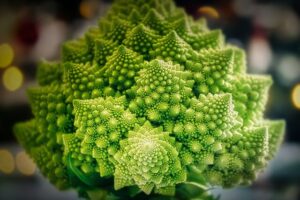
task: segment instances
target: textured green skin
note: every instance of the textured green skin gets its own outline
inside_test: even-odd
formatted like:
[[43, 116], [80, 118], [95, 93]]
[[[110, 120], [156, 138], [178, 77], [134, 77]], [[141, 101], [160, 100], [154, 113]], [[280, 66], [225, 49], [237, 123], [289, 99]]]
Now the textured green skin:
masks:
[[[92, 27], [83, 38], [65, 43], [62, 48], [62, 60], [57, 63], [43, 61], [39, 66], [37, 76], [40, 87], [28, 89], [34, 119], [15, 125], [14, 129], [17, 139], [37, 164], [43, 174], [60, 189], [77, 188], [80, 194], [86, 197], [102, 199], [125, 195], [133, 198], [143, 194], [175, 196], [174, 198], [192, 198], [187, 190], [192, 185], [217, 185], [229, 187], [241, 184], [249, 184], [274, 156], [283, 138], [285, 123], [281, 120], [264, 120], [263, 113], [272, 81], [270, 77], [246, 74], [245, 52], [237, 47], [226, 45], [221, 30], [208, 30], [204, 20], [195, 21], [181, 9], [177, 8], [171, 0], [150, 0], [146, 3], [141, 0], [120, 0], [115, 2], [106, 16], [99, 21], [99, 27]], [[185, 197], [180, 196], [180, 190], [185, 191]]]

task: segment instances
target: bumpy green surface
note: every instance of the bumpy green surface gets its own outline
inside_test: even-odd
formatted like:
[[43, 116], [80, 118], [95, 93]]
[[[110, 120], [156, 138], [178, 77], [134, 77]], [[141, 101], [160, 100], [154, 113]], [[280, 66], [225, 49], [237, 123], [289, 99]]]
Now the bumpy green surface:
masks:
[[120, 0], [115, 2], [106, 16], [99, 21], [99, 27], [93, 27], [80, 39], [66, 42], [62, 48], [62, 60], [56, 63], [44, 61], [39, 66], [37, 76], [40, 87], [28, 89], [28, 93], [34, 118], [27, 122], [17, 124], [14, 129], [17, 138], [47, 178], [60, 189], [77, 188], [80, 194], [86, 197], [102, 199], [119, 198], [143, 198], [142, 194], [176, 196], [173, 198], [193, 198], [188, 194], [189, 187], [205, 185], [218, 185], [226, 187], [251, 183], [276, 152], [282, 140], [285, 123], [280, 120], [264, 120], [263, 113], [272, 81], [270, 77], [246, 74], [245, 52], [237, 47], [226, 45], [221, 30], [208, 30], [204, 20], [195, 21], [181, 9], [177, 8], [171, 0]]

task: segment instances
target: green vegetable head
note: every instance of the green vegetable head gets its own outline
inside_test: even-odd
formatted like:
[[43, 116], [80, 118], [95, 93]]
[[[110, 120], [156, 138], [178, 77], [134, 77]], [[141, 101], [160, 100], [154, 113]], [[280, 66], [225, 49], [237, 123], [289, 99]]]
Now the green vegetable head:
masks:
[[[209, 30], [202, 19], [195, 21], [170, 0], [117, 0], [105, 17], [99, 20], [99, 26], [90, 28], [82, 38], [65, 42], [62, 47], [61, 62], [41, 62], [37, 74], [39, 87], [29, 89], [28, 94], [34, 118], [32, 120], [14, 125], [14, 131], [19, 142], [36, 163], [43, 174], [60, 189], [77, 188], [82, 196], [101, 199], [116, 197], [126, 199], [143, 195], [152, 195], [175, 196], [179, 199], [181, 189], [202, 185], [218, 185], [226, 187], [249, 184], [274, 156], [283, 138], [285, 123], [280, 120], [267, 120], [262, 117], [272, 79], [268, 76], [246, 74], [245, 52], [239, 48], [226, 44], [221, 30]], [[189, 194], [186, 189], [185, 196]]]

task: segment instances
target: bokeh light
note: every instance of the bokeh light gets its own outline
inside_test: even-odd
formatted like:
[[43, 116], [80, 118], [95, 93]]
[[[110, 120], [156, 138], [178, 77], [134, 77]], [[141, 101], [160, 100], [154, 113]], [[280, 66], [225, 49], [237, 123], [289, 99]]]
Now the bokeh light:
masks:
[[23, 74], [21, 70], [19, 68], [15, 67], [10, 67], [4, 71], [3, 76], [3, 83], [5, 88], [10, 91], [14, 91], [18, 89], [22, 86], [23, 80]]
[[13, 172], [15, 168], [14, 158], [13, 157], [12, 153], [7, 150], [3, 149], [0, 149], [0, 172], [7, 174], [9, 174]]
[[249, 60], [250, 70], [255, 73], [266, 73], [270, 66], [272, 61], [273, 55], [271, 47], [269, 43], [265, 38], [261, 37], [253, 37], [250, 41], [248, 49], [248, 54]]
[[81, 16], [88, 19], [92, 18], [95, 14], [97, 6], [96, 5], [94, 1], [92, 0], [83, 0], [80, 4], [79, 9]]
[[8, 44], [4, 44], [0, 45], [0, 68], [2, 68], [6, 67], [11, 64], [14, 57], [14, 53], [12, 47]]
[[292, 102], [294, 106], [298, 109], [300, 109], [300, 83], [298, 84], [293, 88], [291, 96]]
[[219, 18], [219, 14], [217, 10], [213, 7], [209, 6], [203, 6], [198, 9], [198, 13], [200, 13], [202, 15], [206, 15], [213, 18], [217, 18], [215, 19]]
[[284, 85], [289, 86], [293, 86], [300, 78], [300, 58], [295, 54], [285, 54], [278, 58], [277, 64], [276, 67], [276, 72], [279, 77], [280, 77], [279, 81]]
[[23, 151], [20, 151], [16, 156], [16, 166], [19, 172], [25, 175], [27, 175], [29, 176], [34, 174], [36, 170], [36, 166], [27, 154]]

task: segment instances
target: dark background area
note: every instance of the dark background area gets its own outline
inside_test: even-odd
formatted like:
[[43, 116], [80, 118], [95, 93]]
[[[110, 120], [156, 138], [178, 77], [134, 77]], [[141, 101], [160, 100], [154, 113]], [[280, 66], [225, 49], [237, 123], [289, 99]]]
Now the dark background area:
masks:
[[[247, 197], [243, 199], [300, 199], [299, 189], [300, 171], [299, 145], [300, 137], [300, 0], [267, 0], [263, 1], [251, 0], [176, 0], [177, 4], [182, 7], [195, 18], [205, 17], [211, 29], [218, 28], [222, 29], [227, 41], [247, 50], [248, 72], [255, 74], [270, 74], [274, 80], [265, 114], [266, 118], [279, 119], [285, 119], [287, 124], [285, 143], [269, 168], [251, 188], [230, 190], [215, 190], [223, 195], [221, 199], [238, 199], [239, 195]], [[27, 184], [26, 189], [30, 199], [71, 199], [77, 197], [72, 193], [61, 194], [53, 188], [33, 169], [31, 174], [28, 166], [34, 167], [27, 158], [23, 168], [28, 168], [27, 174], [22, 172], [22, 165], [18, 166], [17, 159], [18, 154], [22, 153], [22, 149], [17, 145], [12, 132], [12, 125], [19, 121], [26, 120], [32, 116], [26, 95], [26, 88], [36, 84], [35, 79], [36, 66], [40, 59], [58, 60], [60, 55], [60, 45], [63, 41], [80, 36], [89, 26], [96, 25], [98, 18], [105, 14], [106, 10], [110, 7], [111, 1], [89, 0], [1, 0], [0, 5], [0, 47], [5, 51], [8, 47], [13, 53], [13, 58], [5, 66], [1, 66], [1, 49], [0, 53], [0, 199], [6, 199], [19, 198], [11, 193], [15, 190], [22, 188]], [[20, 73], [15, 78], [12, 72], [8, 79], [20, 81], [19, 85], [12, 86], [5, 82], [5, 76], [12, 67]], [[8, 160], [12, 160], [11, 169], [7, 165]], [[30, 191], [34, 191], [38, 195], [30, 196]], [[1, 171], [1, 161], [6, 168]], [[52, 194], [46, 197], [42, 194], [46, 193]], [[37, 188], [37, 184], [43, 186]]]

